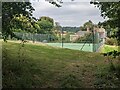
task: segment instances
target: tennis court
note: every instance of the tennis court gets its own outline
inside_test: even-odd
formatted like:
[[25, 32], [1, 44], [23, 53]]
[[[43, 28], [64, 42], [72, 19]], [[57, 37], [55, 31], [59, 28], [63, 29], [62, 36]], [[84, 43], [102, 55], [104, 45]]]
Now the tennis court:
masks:
[[[81, 50], [81, 48], [82, 48], [82, 51], [89, 51], [89, 52], [93, 52], [93, 44], [89, 44], [89, 43], [87, 43], [84, 45], [84, 43], [63, 43], [63, 48], [73, 49], [73, 50]], [[62, 48], [62, 43], [47, 43], [49, 46], [53, 46], [53, 47], [61, 47]], [[84, 45], [84, 48], [83, 45]], [[83, 47], [83, 48], [82, 47]]]
[[16, 35], [20, 38], [24, 40], [28, 40], [40, 42], [46, 43], [48, 45], [54, 47], [58, 47], [71, 49], [76, 50], [86, 51], [93, 52], [97, 52], [99, 48], [103, 43], [103, 39], [102, 41], [100, 37], [99, 39], [99, 34], [97, 33], [95, 33], [94, 38], [93, 40], [93, 34], [90, 33], [88, 36], [87, 35], [85, 41], [84, 39], [82, 40], [78, 40], [78, 42], [75, 42], [71, 41], [71, 38], [69, 34], [69, 37], [61, 37], [63, 38], [59, 37], [57, 40], [56, 37], [50, 34], [40, 34], [24, 33], [19, 33], [15, 32]]

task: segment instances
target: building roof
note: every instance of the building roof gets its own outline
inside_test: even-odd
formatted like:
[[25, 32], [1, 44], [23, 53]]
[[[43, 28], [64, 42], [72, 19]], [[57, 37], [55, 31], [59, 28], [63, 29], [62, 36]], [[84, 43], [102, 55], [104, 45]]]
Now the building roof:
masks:
[[86, 31], [79, 31], [75, 34], [78, 35], [82, 35], [82, 36], [86, 33], [88, 32]]

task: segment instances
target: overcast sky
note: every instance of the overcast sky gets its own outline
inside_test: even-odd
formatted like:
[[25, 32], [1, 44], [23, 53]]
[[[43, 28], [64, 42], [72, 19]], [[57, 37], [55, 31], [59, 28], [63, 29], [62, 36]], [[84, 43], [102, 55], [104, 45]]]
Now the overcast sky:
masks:
[[104, 21], [103, 17], [100, 16], [100, 12], [99, 9], [94, 7], [94, 5], [92, 5], [88, 2], [64, 2], [60, 8], [56, 7], [53, 5], [47, 2], [32, 2], [32, 4], [35, 9], [34, 13], [32, 14], [37, 18], [38, 18], [42, 16], [48, 16], [54, 19], [56, 21], [54, 22], [59, 22], [61, 26], [79, 26], [83, 25], [86, 21], [90, 20], [94, 23], [97, 24], [100, 20], [100, 22]]

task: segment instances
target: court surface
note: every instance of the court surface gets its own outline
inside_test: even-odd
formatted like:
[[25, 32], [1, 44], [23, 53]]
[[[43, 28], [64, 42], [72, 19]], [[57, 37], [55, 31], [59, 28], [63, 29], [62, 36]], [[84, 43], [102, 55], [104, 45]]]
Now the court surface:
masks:
[[[84, 44], [84, 46], [82, 50], [83, 51], [88, 51], [92, 52], [93, 50], [93, 44], [86, 43], [85, 46], [84, 43], [63, 43], [63, 48], [66, 48], [76, 50], [81, 50], [82, 47]], [[57, 47], [61, 47], [62, 49], [62, 43], [46, 43], [50, 46]]]

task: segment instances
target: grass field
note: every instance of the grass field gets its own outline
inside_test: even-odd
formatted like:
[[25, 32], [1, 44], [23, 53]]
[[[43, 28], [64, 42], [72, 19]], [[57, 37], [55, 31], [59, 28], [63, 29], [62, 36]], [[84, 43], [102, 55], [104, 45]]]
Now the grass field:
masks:
[[108, 45], [104, 45], [100, 52], [105, 53], [110, 52], [115, 50], [118, 51], [120, 50], [120, 46], [116, 46]]
[[[108, 62], [106, 57], [105, 57], [101, 54], [97, 53], [93, 53], [75, 50], [57, 48], [53, 48], [53, 47], [41, 44], [33, 45], [35, 44], [25, 44], [23, 48], [21, 44], [13, 42], [2, 42], [3, 46], [2, 47], [2, 54], [3, 52], [2, 59], [2, 67], [3, 79], [2, 83], [4, 88], [54, 88], [88, 88], [113, 87], [120, 87], [120, 79], [118, 74], [116, 73], [111, 72], [110, 68], [109, 67], [109, 62]], [[117, 68], [117, 58], [116, 60], [112, 60], [114, 61], [114, 64]]]

